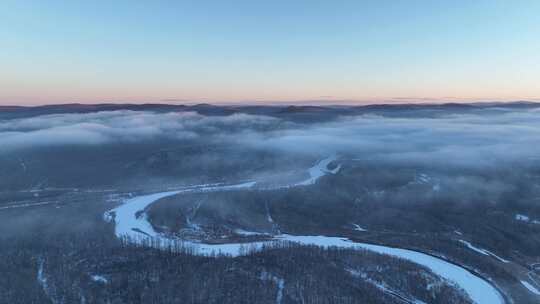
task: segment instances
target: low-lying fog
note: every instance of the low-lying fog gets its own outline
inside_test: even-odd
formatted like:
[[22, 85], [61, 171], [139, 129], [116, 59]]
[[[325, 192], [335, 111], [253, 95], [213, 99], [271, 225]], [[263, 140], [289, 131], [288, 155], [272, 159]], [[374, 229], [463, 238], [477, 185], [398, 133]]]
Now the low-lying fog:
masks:
[[335, 152], [365, 159], [375, 159], [379, 162], [389, 161], [477, 167], [509, 161], [531, 160], [540, 157], [540, 111], [536, 109], [515, 111], [502, 109], [497, 112], [472, 111], [462, 114], [447, 114], [443, 112], [429, 117], [390, 117], [370, 114], [355, 116], [337, 117], [330, 122], [320, 123], [302, 123], [261, 115], [237, 114], [226, 116], [204, 116], [194, 112], [160, 113], [128, 111], [113, 111], [84, 114], [58, 114], [0, 121], [1, 154], [39, 147], [85, 145], [91, 146], [124, 143], [141, 143], [158, 140], [177, 141], [193, 140], [224, 143], [244, 147], [310, 155], [321, 155]]

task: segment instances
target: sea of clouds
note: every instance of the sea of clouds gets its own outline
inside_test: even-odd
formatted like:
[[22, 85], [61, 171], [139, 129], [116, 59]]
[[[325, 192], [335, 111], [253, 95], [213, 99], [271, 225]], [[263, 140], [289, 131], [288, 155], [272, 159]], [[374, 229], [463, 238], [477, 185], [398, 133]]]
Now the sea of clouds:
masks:
[[480, 166], [499, 161], [509, 161], [540, 158], [540, 110], [505, 111], [485, 113], [479, 111], [463, 114], [442, 114], [435, 117], [402, 117], [374, 115], [347, 116], [323, 123], [296, 123], [279, 118], [259, 115], [237, 114], [225, 116], [206, 116], [191, 112], [178, 112], [162, 113], [131, 111], [125, 110], [78, 114], [57, 114], [0, 121], [0, 152], [10, 152], [44, 146], [117, 144], [162, 139], [177, 141], [198, 139], [219, 140], [226, 143], [260, 149], [274, 149], [290, 153], [323, 154], [335, 153], [355, 155], [359, 157], [394, 161], [451, 163], [468, 166]]

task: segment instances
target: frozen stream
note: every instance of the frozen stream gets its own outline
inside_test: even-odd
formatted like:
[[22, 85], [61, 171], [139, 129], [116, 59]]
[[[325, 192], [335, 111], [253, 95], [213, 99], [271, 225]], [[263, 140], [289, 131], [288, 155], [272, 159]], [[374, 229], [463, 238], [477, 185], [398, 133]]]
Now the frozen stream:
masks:
[[[162, 192], [135, 197], [125, 201], [122, 205], [105, 213], [105, 219], [115, 223], [115, 233], [117, 237], [127, 237], [131, 240], [140, 242], [147, 240], [160, 242], [148, 242], [159, 246], [168, 247], [179, 241], [185, 246], [193, 248], [193, 253], [200, 255], [219, 254], [228, 255], [233, 257], [246, 254], [247, 248], [254, 249], [260, 248], [269, 241], [261, 241], [245, 243], [210, 244], [172, 239], [155, 231], [147, 219], [145, 211], [148, 206], [162, 198], [182, 193], [212, 192], [248, 189], [254, 186], [256, 182], [251, 182], [234, 185], [206, 185], [196, 186], [174, 191]], [[354, 242], [346, 238], [322, 236], [306, 236], [282, 234], [273, 236], [274, 241], [289, 241], [304, 245], [312, 245], [326, 247], [334, 247], [369, 250], [377, 253], [386, 254], [406, 259], [426, 267], [436, 274], [457, 285], [466, 292], [475, 303], [484, 304], [503, 304], [504, 300], [498, 290], [481, 277], [475, 275], [464, 268], [433, 256], [416, 251], [370, 244]], [[325, 174], [335, 173], [340, 169], [329, 171], [326, 167], [336, 157], [334, 156], [323, 160], [309, 170], [310, 175], [309, 180], [294, 185], [307, 185], [315, 183], [317, 179]]]

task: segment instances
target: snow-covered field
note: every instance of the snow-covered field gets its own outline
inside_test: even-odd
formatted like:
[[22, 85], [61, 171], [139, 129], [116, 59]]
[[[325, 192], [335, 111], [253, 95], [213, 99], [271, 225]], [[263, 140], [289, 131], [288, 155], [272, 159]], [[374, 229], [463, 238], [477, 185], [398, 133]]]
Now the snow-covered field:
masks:
[[[260, 241], [245, 243], [208, 244], [169, 238], [156, 232], [147, 220], [144, 210], [151, 204], [160, 199], [181, 193], [196, 192], [226, 191], [244, 189], [248, 189], [254, 186], [255, 182], [233, 185], [206, 185], [190, 187], [180, 190], [164, 192], [140, 196], [127, 200], [124, 204], [106, 213], [104, 219], [115, 222], [115, 234], [119, 237], [126, 237], [136, 242], [146, 242], [162, 248], [168, 248], [181, 242], [183, 246], [193, 248], [192, 252], [199, 255], [220, 254], [234, 257], [246, 254], [254, 250], [259, 250], [270, 241]], [[273, 241], [285, 241], [297, 243], [303, 245], [312, 245], [324, 247], [337, 247], [371, 251], [406, 259], [426, 267], [443, 278], [463, 289], [475, 303], [500, 304], [504, 303], [502, 296], [490, 283], [463, 268], [439, 258], [415, 251], [370, 244], [354, 242], [346, 238], [322, 236], [307, 236], [280, 234], [273, 237]], [[339, 167], [333, 170], [328, 170], [327, 166], [331, 161], [335, 160], [335, 156], [321, 160], [315, 167], [309, 169], [310, 179], [295, 185], [307, 185], [315, 183], [317, 179], [325, 174], [338, 172]]]

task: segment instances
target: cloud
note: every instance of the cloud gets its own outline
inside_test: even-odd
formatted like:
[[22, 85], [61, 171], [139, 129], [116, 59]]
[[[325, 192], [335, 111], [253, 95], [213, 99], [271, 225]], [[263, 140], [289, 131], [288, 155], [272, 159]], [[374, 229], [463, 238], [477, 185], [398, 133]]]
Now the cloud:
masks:
[[99, 145], [113, 143], [143, 142], [156, 139], [173, 140], [218, 140], [225, 144], [255, 149], [271, 150], [315, 156], [337, 152], [354, 158], [386, 162], [471, 167], [491, 166], [498, 163], [538, 158], [540, 154], [540, 124], [538, 120], [539, 110], [501, 111], [491, 111], [475, 110], [460, 114], [442, 112], [429, 118], [370, 115], [351, 116], [324, 123], [292, 123], [277, 118], [259, 115], [237, 114], [226, 116], [206, 116], [191, 112], [178, 112], [164, 113], [125, 111], [113, 111], [84, 114], [59, 114], [0, 121], [1, 152], [49, 145]]
[[0, 121], [0, 139], [2, 143], [0, 150], [6, 151], [43, 146], [74, 145], [95, 145], [111, 143], [141, 142], [158, 139], [180, 140], [197, 138], [203, 136], [212, 136], [226, 131], [233, 133], [241, 131], [247, 128], [257, 130], [275, 122], [277, 119], [244, 114], [236, 114], [228, 116], [204, 116], [193, 112], [169, 113], [162, 113], [127, 111], [106, 111], [86, 114], [63, 114], [45, 115], [37, 117]]
[[538, 111], [522, 111], [518, 112], [505, 112], [486, 114], [482, 112], [459, 115], [455, 114], [441, 115], [435, 118], [417, 118], [387, 117], [372, 115], [365, 115], [344, 118], [336, 122], [312, 125], [308, 127], [291, 129], [275, 132], [270, 136], [261, 137], [258, 133], [243, 139], [244, 143], [292, 152], [301, 153], [322, 154], [336, 152], [361, 158], [395, 162], [456, 165], [476, 167], [488, 165], [503, 161], [518, 161], [540, 156], [540, 122], [538, 122]]

